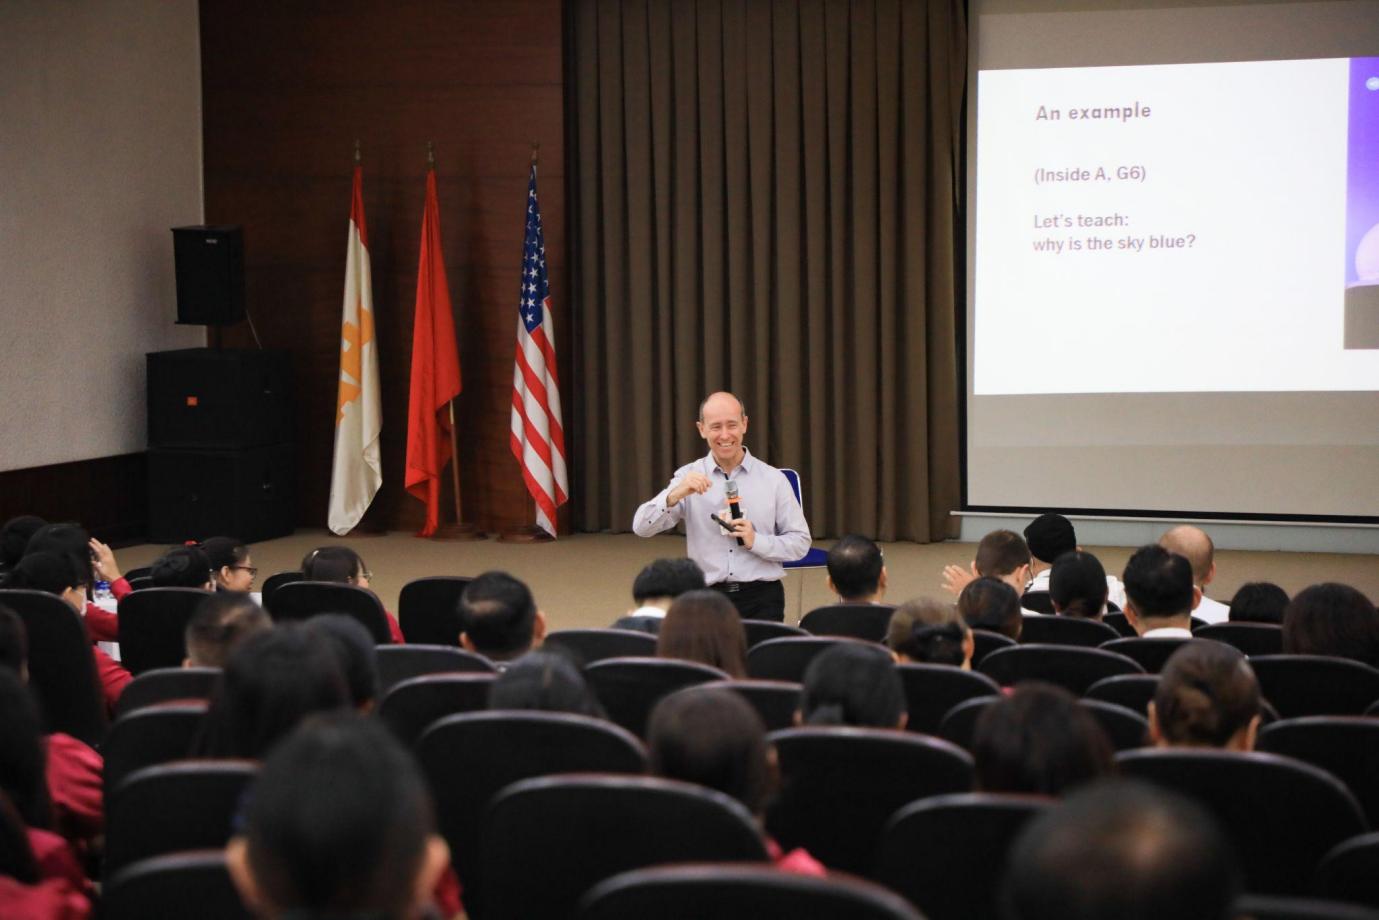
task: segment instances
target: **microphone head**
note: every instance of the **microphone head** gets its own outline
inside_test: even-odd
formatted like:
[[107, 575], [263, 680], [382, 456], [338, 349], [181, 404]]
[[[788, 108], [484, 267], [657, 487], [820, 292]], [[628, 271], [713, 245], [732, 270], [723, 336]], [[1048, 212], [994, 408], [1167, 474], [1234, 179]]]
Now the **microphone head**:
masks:
[[725, 494], [727, 499], [731, 501], [739, 498], [739, 488], [736, 481], [728, 479], [725, 484]]

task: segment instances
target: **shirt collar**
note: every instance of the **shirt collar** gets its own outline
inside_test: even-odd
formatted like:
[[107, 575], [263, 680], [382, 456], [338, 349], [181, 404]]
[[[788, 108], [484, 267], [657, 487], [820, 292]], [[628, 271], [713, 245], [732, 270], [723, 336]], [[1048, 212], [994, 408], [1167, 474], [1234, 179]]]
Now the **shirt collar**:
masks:
[[[747, 474], [751, 472], [753, 460], [749, 450], [744, 446], [744, 452], [743, 457], [735, 471], [740, 474]], [[715, 474], [723, 475], [725, 479], [728, 478], [718, 465], [711, 449], [706, 456], [706, 464], [711, 476]]]

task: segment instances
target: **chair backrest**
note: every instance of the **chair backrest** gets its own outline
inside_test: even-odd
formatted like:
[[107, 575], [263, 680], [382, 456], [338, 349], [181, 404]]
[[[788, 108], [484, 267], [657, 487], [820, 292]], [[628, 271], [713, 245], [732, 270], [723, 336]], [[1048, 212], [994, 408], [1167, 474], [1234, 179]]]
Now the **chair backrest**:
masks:
[[966, 752], [941, 739], [890, 730], [832, 727], [809, 727], [774, 732], [769, 736], [777, 751], [781, 774], [781, 792], [767, 816], [767, 828], [785, 849], [801, 846], [831, 868], [869, 876], [873, 872], [877, 842], [887, 821], [903, 804], [937, 794], [971, 791], [974, 776], [972, 759]]
[[44, 592], [25, 590], [2, 590], [0, 602], [14, 610], [26, 627], [29, 651], [29, 683], [41, 705], [45, 728], [49, 732], [65, 732], [93, 746], [100, 745], [108, 727], [104, 700], [94, 661], [90, 639], [78, 614], [61, 598]]
[[1128, 657], [1139, 663], [1146, 673], [1160, 673], [1167, 661], [1182, 645], [1192, 640], [1185, 638], [1154, 638], [1137, 637], [1116, 639], [1105, 643], [1100, 648]]
[[971, 665], [975, 670], [988, 654], [1002, 648], [1012, 647], [1018, 645], [1016, 641], [1002, 634], [986, 630], [973, 629], [974, 650]]
[[[596, 883], [623, 871], [661, 864], [703, 861], [766, 862], [765, 843], [752, 817], [740, 803], [720, 793], [690, 784], [647, 777], [584, 775], [524, 780], [506, 788], [491, 804], [483, 832], [481, 917], [488, 920], [570, 917], [581, 895]], [[533, 884], [532, 865], [541, 867], [539, 884]]]
[[209, 705], [203, 700], [166, 703], [143, 707], [120, 717], [113, 724], [101, 749], [103, 760], [103, 785], [107, 795], [113, 792], [126, 777], [142, 768], [184, 759], [190, 756], [193, 744]]
[[284, 571], [268, 576], [263, 583], [260, 594], [263, 607], [271, 613], [273, 612], [273, 602], [278, 589], [283, 585], [293, 582], [305, 580], [305, 573], [301, 571]]
[[986, 675], [952, 666], [923, 664], [899, 664], [896, 668], [904, 690], [908, 710], [907, 730], [919, 733], [936, 734], [945, 715], [955, 706], [967, 700], [982, 697], [995, 697], [1001, 694], [1000, 686]]
[[1306, 655], [1256, 656], [1250, 660], [1264, 696], [1284, 719], [1312, 715], [1354, 715], [1362, 713], [1379, 698], [1379, 669], [1349, 659]]
[[733, 690], [745, 699], [759, 714], [767, 730], [771, 731], [793, 727], [795, 713], [799, 710], [802, 687], [799, 683], [780, 681], [752, 680], [719, 680], [701, 686], [706, 687], [720, 687]]
[[410, 642], [459, 647], [460, 621], [458, 611], [458, 600], [464, 589], [473, 579], [459, 576], [432, 576], [412, 580], [404, 585], [399, 595], [397, 612], [401, 629]]
[[1046, 590], [1038, 590], [1036, 591], [1027, 591], [1022, 594], [1020, 601], [1022, 607], [1039, 614], [1054, 615], [1055, 613], [1052, 603], [1050, 592]]
[[1102, 622], [1113, 628], [1121, 636], [1125, 638], [1133, 638], [1138, 636], [1138, 633], [1123, 612], [1109, 612], [1102, 617]]
[[1344, 782], [1360, 803], [1372, 827], [1379, 827], [1379, 719], [1354, 716], [1314, 716], [1280, 720], [1264, 726], [1259, 731], [1256, 747], [1259, 751], [1289, 756], [1326, 770]]
[[187, 760], [143, 768], [130, 774], [106, 796], [106, 836], [105, 871], [107, 878], [138, 860], [178, 851], [221, 847], [228, 841], [243, 792], [258, 774], [258, 763], [244, 760]]
[[976, 723], [987, 707], [998, 701], [999, 697], [984, 696], [970, 699], [956, 705], [943, 716], [935, 735], [969, 752], [972, 750]]
[[1099, 621], [1069, 616], [1049, 615], [1023, 617], [1020, 644], [1046, 644], [1096, 647], [1106, 642], [1121, 638], [1114, 629]]
[[277, 588], [271, 613], [275, 620], [305, 620], [320, 613], [335, 613], [349, 616], [364, 625], [377, 644], [383, 645], [391, 643], [391, 635], [385, 610], [380, 600], [369, 590], [352, 585], [329, 582], [307, 581], [292, 581]]
[[718, 680], [729, 679], [729, 675], [719, 669], [689, 661], [643, 657], [607, 659], [593, 663], [585, 669], [586, 680], [612, 721], [639, 737], [644, 737], [647, 720], [656, 703], [667, 694], [686, 687]]
[[801, 682], [810, 662], [819, 654], [841, 642], [855, 641], [840, 637], [808, 637], [767, 640], [749, 648], [747, 659], [748, 675], [755, 679]]
[[836, 604], [816, 608], [806, 613], [800, 622], [800, 627], [809, 633], [818, 636], [837, 636], [857, 638], [877, 642], [884, 641], [895, 606], [886, 604]]
[[1225, 622], [1207, 625], [1193, 632], [1195, 638], [1212, 639], [1232, 646], [1248, 656], [1283, 654], [1281, 626], [1273, 624], [1248, 622]]
[[1379, 832], [1360, 835], [1345, 841], [1335, 847], [1323, 858], [1317, 873], [1317, 889], [1322, 896], [1331, 899], [1360, 903], [1379, 909]]
[[744, 619], [743, 624], [749, 649], [754, 646], [770, 639], [808, 637], [809, 633], [798, 627], [768, 620]]
[[890, 819], [881, 836], [875, 878], [919, 907], [930, 920], [995, 920], [999, 916], [997, 898], [1010, 847], [1026, 823], [1052, 806], [1052, 802], [1031, 796], [978, 793], [963, 793], [930, 797], [903, 807]]
[[131, 582], [137, 578], [142, 578], [151, 576], [152, 570], [151, 566], [134, 567], [123, 573], [126, 580]]
[[1019, 645], [993, 652], [981, 661], [980, 670], [1003, 686], [1010, 686], [1026, 680], [1041, 680], [1061, 686], [1079, 696], [1096, 681], [1119, 674], [1143, 673], [1144, 669], [1132, 659], [1106, 650], [1054, 645]]
[[656, 657], [657, 636], [647, 632], [627, 629], [595, 628], [559, 630], [549, 633], [542, 644], [569, 652], [580, 667], [609, 658], [626, 657]]
[[641, 920], [650, 916], [663, 920], [696, 920], [705, 916], [721, 920], [793, 920], [810, 917], [826, 917], [832, 920], [921, 920], [913, 908], [893, 892], [864, 880], [837, 876], [820, 878], [780, 871], [772, 867], [735, 864], [705, 864], [701, 863], [635, 870], [618, 874], [596, 885], [582, 899], [578, 920]]
[[434, 791], [439, 829], [450, 845], [452, 860], [468, 903], [482, 904], [480, 868], [482, 862], [484, 817], [491, 802], [502, 789], [517, 781], [554, 774], [588, 772], [637, 775], [646, 771], [646, 753], [641, 743], [629, 733], [603, 720], [563, 713], [499, 710], [447, 716], [427, 729], [417, 742], [417, 758]]
[[132, 577], [126, 576], [126, 580], [130, 586], [130, 591], [140, 591], [155, 587], [152, 577], [144, 574], [143, 576]]
[[1141, 715], [1147, 716], [1148, 703], [1152, 701], [1157, 691], [1159, 675], [1146, 673], [1111, 676], [1097, 681], [1087, 688], [1083, 695], [1090, 700], [1097, 700], [1116, 704]]
[[193, 916], [201, 920], [251, 920], [253, 915], [243, 905], [227, 870], [223, 848], [174, 853], [139, 861], [127, 866], [108, 880], [103, 887], [101, 916], [110, 920], [178, 920]]
[[1356, 904], [1312, 898], [1247, 895], [1237, 899], [1233, 907], [1233, 916], [1255, 920], [1379, 920], [1379, 913], [1370, 908]]
[[175, 701], [208, 700], [216, 683], [222, 673], [220, 668], [186, 667], [168, 667], [146, 671], [128, 684], [122, 692], [116, 706], [116, 717], [120, 718], [136, 710], [147, 706]]
[[379, 707], [379, 717], [407, 746], [413, 746], [428, 726], [446, 716], [487, 709], [490, 690], [496, 675], [491, 673], [446, 673], [423, 676], [402, 681], [383, 694]]
[[211, 596], [210, 592], [196, 588], [160, 587], [146, 589], [128, 594], [119, 602], [118, 630], [122, 664], [135, 676], [154, 669], [179, 667], [186, 658], [185, 633], [187, 626], [200, 603]]
[[392, 645], [380, 646], [376, 649], [380, 696], [404, 680], [431, 674], [452, 673], [496, 673], [496, 667], [483, 656], [450, 646], [409, 644], [403, 645]]
[[1117, 754], [1118, 769], [1124, 775], [1149, 781], [1194, 798], [1216, 816], [1224, 832], [1233, 840], [1246, 876], [1246, 891], [1268, 894], [1297, 894], [1309, 891], [1312, 876], [1322, 857], [1336, 844], [1367, 829], [1359, 804], [1337, 778], [1309, 764], [1272, 754], [1180, 749], [1141, 749]]
[[1105, 732], [1115, 751], [1130, 750], [1143, 747], [1150, 743], [1148, 735], [1149, 725], [1146, 716], [1120, 705], [1099, 700], [1088, 699], [1084, 697], [1079, 702], [1096, 720]]

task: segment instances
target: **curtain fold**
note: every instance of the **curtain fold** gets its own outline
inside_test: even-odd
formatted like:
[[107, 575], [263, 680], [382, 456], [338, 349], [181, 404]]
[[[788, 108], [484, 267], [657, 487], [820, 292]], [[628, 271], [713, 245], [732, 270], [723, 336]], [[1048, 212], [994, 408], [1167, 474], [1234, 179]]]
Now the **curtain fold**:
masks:
[[965, 15], [962, 0], [571, 0], [568, 22], [569, 196], [573, 227], [572, 302], [576, 317], [574, 461], [576, 528], [591, 531], [627, 531], [636, 506], [659, 490], [677, 467], [707, 450], [694, 428], [699, 401], [710, 391], [729, 388], [743, 398], [750, 420], [747, 446], [770, 463], [800, 470], [808, 519], [816, 537], [858, 532], [883, 540], [927, 541], [946, 537], [959, 499], [958, 411], [961, 398], [956, 323], [961, 194], [958, 184], [966, 53]]

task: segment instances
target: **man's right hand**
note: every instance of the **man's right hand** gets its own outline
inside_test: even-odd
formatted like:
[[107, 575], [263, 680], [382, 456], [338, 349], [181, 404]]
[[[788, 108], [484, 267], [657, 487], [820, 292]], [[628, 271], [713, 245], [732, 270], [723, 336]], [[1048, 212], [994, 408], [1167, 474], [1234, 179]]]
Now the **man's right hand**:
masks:
[[961, 567], [956, 565], [945, 566], [943, 573], [942, 588], [953, 595], [959, 595], [966, 586], [979, 577], [973, 561], [969, 570], [965, 570]]
[[684, 498], [693, 493], [702, 494], [708, 491], [711, 486], [711, 480], [705, 475], [698, 472], [690, 472], [667, 494], [666, 507], [671, 509]]

